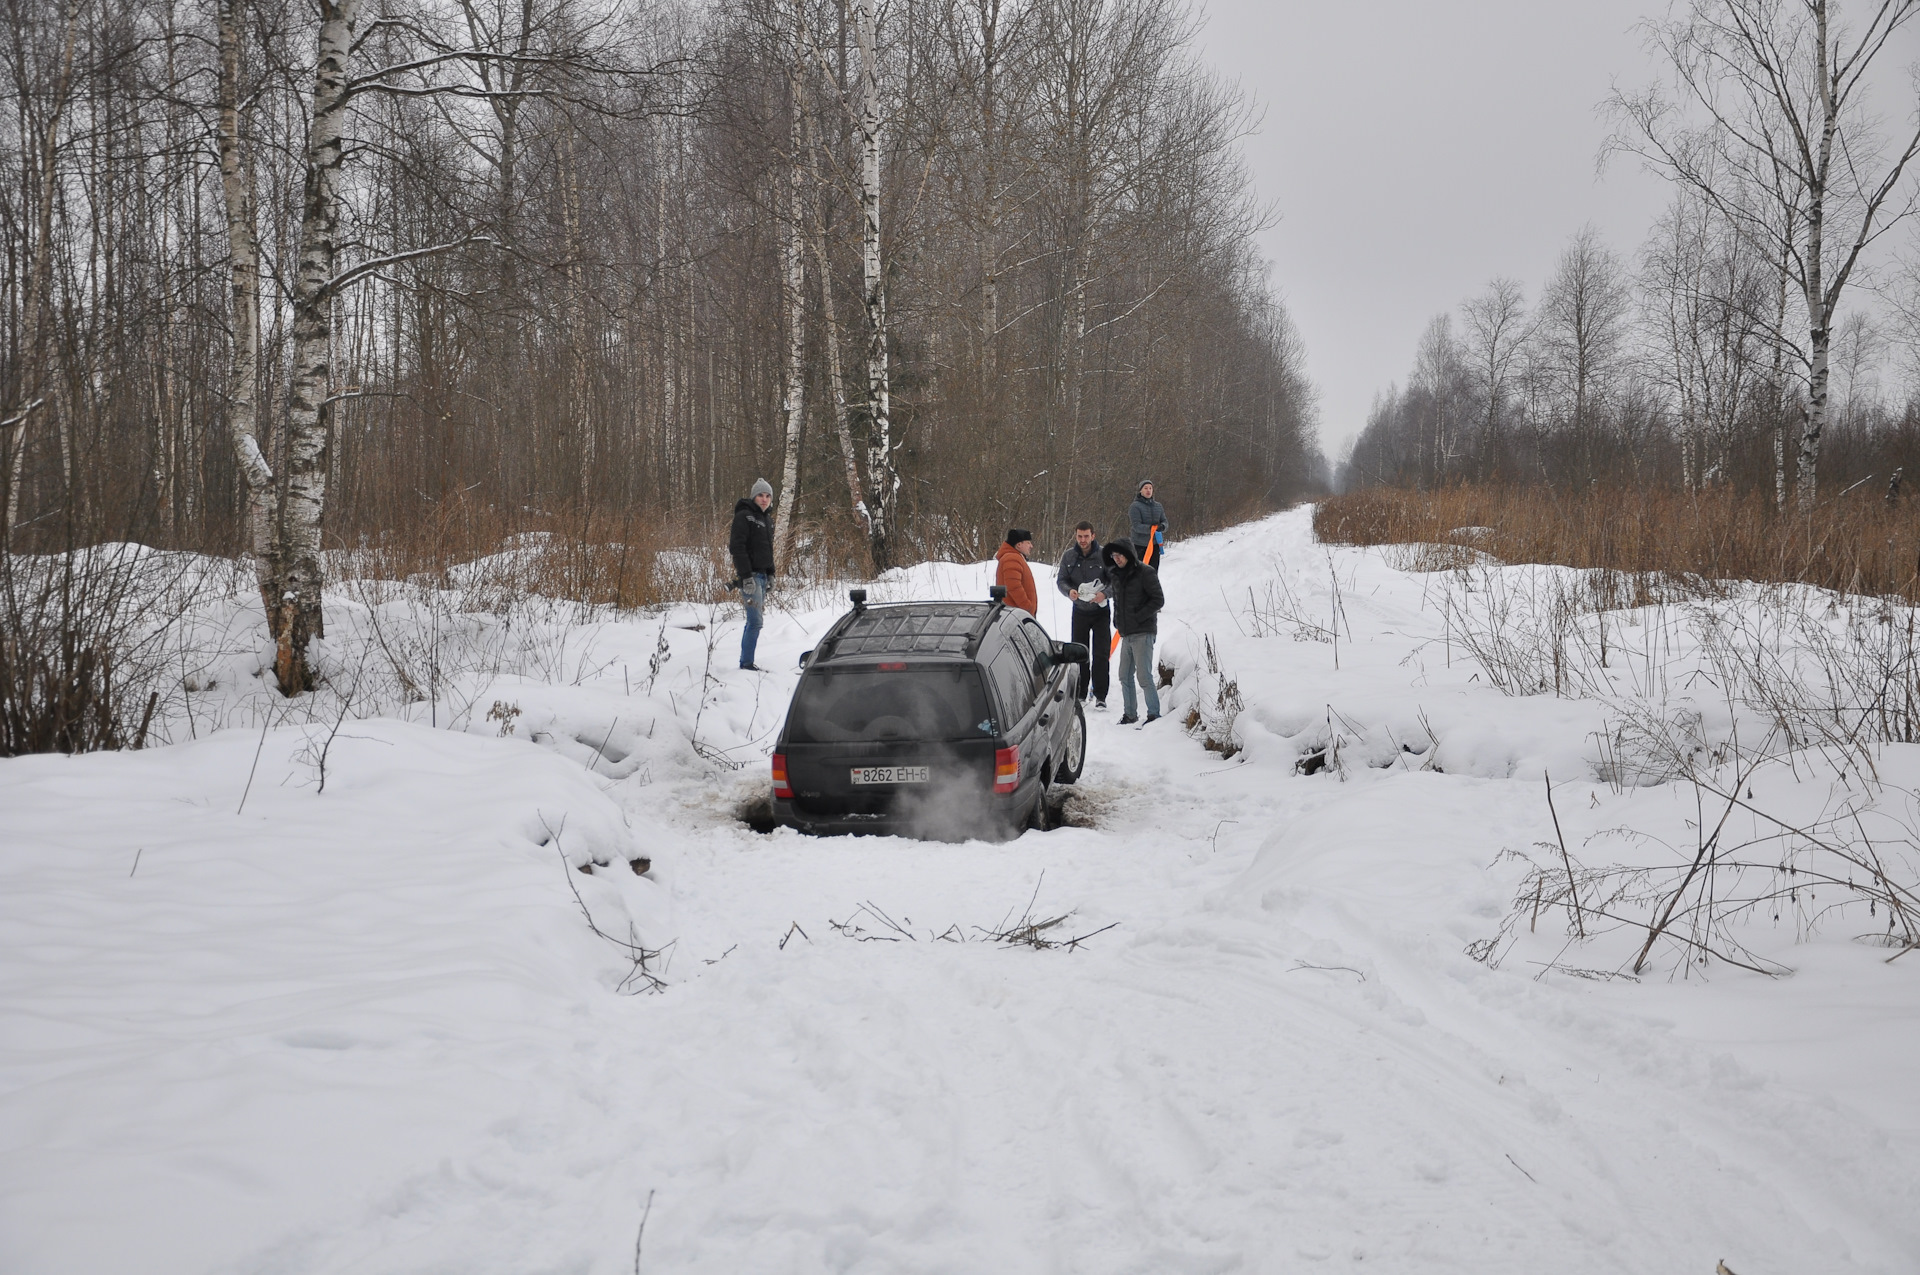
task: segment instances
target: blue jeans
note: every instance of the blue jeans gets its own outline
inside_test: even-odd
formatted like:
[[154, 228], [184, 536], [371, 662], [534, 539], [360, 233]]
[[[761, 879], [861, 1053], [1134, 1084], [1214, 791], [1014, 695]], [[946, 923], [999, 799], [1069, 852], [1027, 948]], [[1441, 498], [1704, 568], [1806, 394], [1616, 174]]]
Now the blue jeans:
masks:
[[1115, 675], [1121, 686], [1124, 714], [1130, 716], [1136, 715], [1135, 680], [1144, 691], [1149, 715], [1159, 716], [1161, 707], [1157, 692], [1153, 649], [1157, 634], [1150, 632], [1122, 636], [1118, 655], [1118, 666]]
[[741, 580], [741, 594], [746, 616], [746, 621], [741, 644], [740, 665], [744, 668], [754, 663], [758, 638], [763, 626], [763, 614], [769, 583], [767, 575], [763, 573], [756, 573]]

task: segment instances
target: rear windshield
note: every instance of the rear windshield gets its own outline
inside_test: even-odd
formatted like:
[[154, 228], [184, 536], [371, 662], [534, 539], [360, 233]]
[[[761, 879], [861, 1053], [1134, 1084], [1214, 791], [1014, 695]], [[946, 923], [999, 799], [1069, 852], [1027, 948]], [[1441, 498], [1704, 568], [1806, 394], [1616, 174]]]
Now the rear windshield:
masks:
[[866, 667], [813, 669], [803, 675], [788, 714], [787, 739], [791, 742], [832, 743], [901, 740], [948, 741], [992, 736], [996, 730], [974, 666], [962, 666], [882, 670]]

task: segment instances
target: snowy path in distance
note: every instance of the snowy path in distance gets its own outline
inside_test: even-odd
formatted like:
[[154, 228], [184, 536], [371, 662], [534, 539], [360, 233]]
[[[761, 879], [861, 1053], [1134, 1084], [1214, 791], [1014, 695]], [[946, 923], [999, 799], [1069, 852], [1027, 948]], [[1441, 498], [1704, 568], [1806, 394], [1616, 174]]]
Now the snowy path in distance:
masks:
[[[1920, 967], [1837, 937], [1771, 948], [1801, 973], [1777, 982], [1727, 970], [1667, 985], [1536, 978], [1524, 951], [1492, 970], [1461, 953], [1496, 930], [1518, 876], [1495, 856], [1551, 835], [1539, 776], [1551, 770], [1570, 836], [1668, 798], [1592, 783], [1594, 703], [1501, 697], [1436, 636], [1426, 577], [1392, 570], [1378, 553], [1315, 546], [1304, 509], [1174, 547], [1162, 641], [1188, 692], [1204, 634], [1245, 697], [1244, 754], [1224, 762], [1169, 719], [1139, 733], [1094, 713], [1078, 826], [995, 845], [753, 834], [732, 813], [758, 786], [794, 674], [725, 674], [699, 738], [750, 762], [735, 775], [702, 763], [662, 705], [694, 688], [704, 637], [680, 630], [657, 695], [633, 687], [662, 629], [647, 616], [598, 634], [600, 675], [575, 686], [503, 685], [543, 747], [387, 720], [347, 725], [321, 794], [298, 730], [238, 731], [137, 755], [0, 762], [0, 1148], [0, 1268], [10, 1272], [627, 1272], [649, 1196], [642, 1269], [654, 1272], [1699, 1272], [1910, 1272], [1920, 1267], [1920, 1103], [1909, 1078], [1920, 1040]], [[577, 881], [600, 923], [674, 945], [664, 995], [615, 995], [626, 965], [586, 931], [545, 832], [564, 816], [560, 853], [611, 865]], [[1295, 776], [1294, 760], [1333, 713], [1378, 738], [1437, 740], [1446, 773], [1354, 763], [1343, 776]], [[1283, 574], [1306, 604], [1329, 608], [1332, 572], [1346, 602], [1340, 647], [1249, 633], [1229, 597]], [[1035, 915], [1073, 911], [1065, 933], [1115, 925], [1076, 952], [1009, 949], [982, 939], [1037, 894]], [[761, 662], [785, 671], [840, 610], [826, 600], [769, 622]], [[929, 565], [875, 587], [879, 596], [982, 596], [990, 567]], [[738, 627], [726, 610], [715, 662], [730, 665]], [[619, 868], [627, 854], [651, 855], [647, 879]], [[914, 938], [890, 934], [862, 905], [895, 918]]]

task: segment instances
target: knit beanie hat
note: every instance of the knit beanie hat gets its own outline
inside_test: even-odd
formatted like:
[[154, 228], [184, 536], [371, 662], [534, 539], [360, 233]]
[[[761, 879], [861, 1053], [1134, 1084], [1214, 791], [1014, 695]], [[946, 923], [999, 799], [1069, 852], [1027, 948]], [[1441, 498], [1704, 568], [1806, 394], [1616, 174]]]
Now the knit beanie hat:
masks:
[[1009, 530], [1006, 537], [1006, 543], [1011, 546], [1016, 546], [1024, 541], [1032, 540], [1032, 535], [1028, 530], [1016, 527]]
[[755, 481], [750, 490], [749, 497], [754, 499], [763, 494], [773, 496], [773, 489], [763, 477]]
[[1144, 478], [1136, 486], [1136, 496], [1147, 486], [1152, 484], [1153, 480], [1150, 478]]

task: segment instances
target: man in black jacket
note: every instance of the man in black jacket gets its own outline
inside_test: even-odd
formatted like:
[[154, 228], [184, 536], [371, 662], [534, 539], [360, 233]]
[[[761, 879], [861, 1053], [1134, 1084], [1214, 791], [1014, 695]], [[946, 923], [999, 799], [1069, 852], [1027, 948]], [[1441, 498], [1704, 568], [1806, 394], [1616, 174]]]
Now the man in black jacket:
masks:
[[1097, 543], [1092, 524], [1083, 520], [1076, 530], [1074, 540], [1061, 559], [1056, 576], [1056, 588], [1072, 601], [1070, 641], [1085, 644], [1089, 650], [1091, 665], [1091, 685], [1082, 692], [1092, 698], [1096, 709], [1104, 710], [1110, 675], [1110, 620], [1106, 588], [1108, 568]]
[[1130, 542], [1117, 540], [1105, 546], [1104, 553], [1112, 565], [1108, 573], [1108, 589], [1114, 609], [1114, 625], [1121, 638], [1116, 674], [1121, 684], [1124, 711], [1120, 723], [1137, 722], [1134, 680], [1145, 691], [1148, 724], [1161, 716], [1156, 684], [1153, 650], [1157, 632], [1157, 615], [1166, 602], [1155, 570], [1139, 561]]
[[744, 670], [761, 671], [754, 661], [767, 593], [775, 569], [773, 543], [772, 489], [765, 479], [757, 479], [748, 496], [736, 502], [730, 535], [729, 548], [746, 612], [746, 624], [741, 643], [740, 666]]

